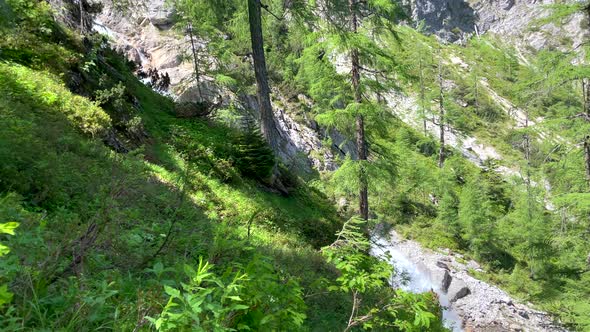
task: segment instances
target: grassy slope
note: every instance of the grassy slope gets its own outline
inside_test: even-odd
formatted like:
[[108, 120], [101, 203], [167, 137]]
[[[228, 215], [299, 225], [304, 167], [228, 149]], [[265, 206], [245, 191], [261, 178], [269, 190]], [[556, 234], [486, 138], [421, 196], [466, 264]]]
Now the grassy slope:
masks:
[[[270, 257], [277, 278], [298, 280], [305, 295], [311, 295], [319, 289], [318, 280], [334, 278], [335, 272], [317, 252], [317, 248], [330, 242], [341, 222], [330, 202], [322, 194], [303, 185], [291, 197], [282, 197], [266, 191], [253, 181], [241, 178], [230, 162], [233, 135], [229, 129], [201, 120], [180, 120], [171, 115], [172, 103], [138, 82], [114, 55], [106, 55], [105, 60], [111, 67], [107, 71], [101, 62], [86, 75], [90, 77], [106, 73], [114, 80], [122, 80], [128, 93], [136, 97], [140, 106], [137, 112], [150, 136], [143, 148], [128, 154], [118, 154], [105, 147], [99, 138], [111, 128], [110, 115], [86, 98], [72, 94], [64, 85], [64, 77], [56, 74], [85, 64], [81, 43], [74, 38], [69, 46], [57, 46], [50, 37], [37, 39], [32, 33], [9, 30], [7, 35], [25, 34], [31, 40], [5, 40], [0, 68], [0, 182], [0, 221], [20, 222], [16, 235], [3, 241], [13, 250], [0, 264], [14, 294], [13, 306], [6, 311], [0, 327], [9, 330], [35, 328], [77, 330], [108, 328], [131, 330], [146, 315], [156, 316], [166, 299], [162, 284], [176, 285], [183, 280], [182, 264], [195, 264], [203, 257], [216, 264], [218, 271], [239, 264], [246, 264], [256, 255]], [[347, 317], [348, 299], [338, 295], [306, 296], [307, 329], [338, 330]], [[158, 262], [171, 269], [159, 276], [149, 271]], [[72, 58], [57, 56], [64, 48]]]

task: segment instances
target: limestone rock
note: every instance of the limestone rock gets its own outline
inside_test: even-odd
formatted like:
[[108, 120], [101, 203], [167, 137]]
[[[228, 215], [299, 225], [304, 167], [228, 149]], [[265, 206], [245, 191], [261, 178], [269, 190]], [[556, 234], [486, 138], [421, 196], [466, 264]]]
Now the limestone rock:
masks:
[[452, 277], [450, 276], [449, 272], [445, 270], [443, 279], [441, 285], [441, 290], [446, 293], [448, 293], [448, 290], [450, 285], [452, 281]]
[[456, 302], [456, 301], [465, 297], [472, 293], [471, 292], [471, 291], [465, 282], [457, 278], [453, 279], [449, 288], [448, 289], [448, 295], [451, 300], [451, 302]]
[[147, 16], [150, 22], [155, 26], [162, 28], [170, 27], [173, 23], [173, 19], [175, 14], [175, 10], [166, 4], [165, 0], [153, 0], [147, 2]]
[[546, 24], [534, 30], [529, 28], [535, 20], [548, 15], [550, 11], [544, 6], [558, 2], [558, 0], [423, 0], [410, 0], [409, 5], [411, 14], [414, 22], [424, 21], [427, 31], [437, 35], [444, 40], [455, 42], [475, 33], [491, 33], [501, 36], [505, 40], [521, 41], [537, 50], [555, 42], [556, 38], [550, 36], [562, 36], [573, 40], [573, 45], [566, 45], [569, 47], [579, 45], [583, 40], [586, 29], [580, 29], [580, 25], [583, 24], [583, 15], [575, 15], [561, 28], [551, 24]]

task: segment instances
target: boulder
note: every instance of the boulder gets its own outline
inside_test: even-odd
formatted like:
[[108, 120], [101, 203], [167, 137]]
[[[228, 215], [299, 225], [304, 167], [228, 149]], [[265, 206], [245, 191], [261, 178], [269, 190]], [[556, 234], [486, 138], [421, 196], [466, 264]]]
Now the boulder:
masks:
[[465, 282], [459, 279], [455, 278], [454, 278], [451, 283], [449, 287], [447, 292], [448, 296], [451, 300], [451, 302], [456, 302], [456, 301], [465, 297], [472, 293], [471, 292], [471, 291]]
[[174, 19], [175, 10], [167, 5], [164, 0], [157, 0], [148, 2], [148, 18], [151, 23], [155, 26], [159, 28], [166, 28], [173, 24]]
[[452, 281], [452, 277], [450, 276], [449, 272], [445, 270], [443, 279], [441, 285], [441, 290], [445, 293], [447, 293], [449, 288]]
[[453, 279], [450, 275], [448, 266], [441, 262], [438, 262], [442, 264], [440, 266], [437, 262], [437, 267], [441, 268], [434, 268], [430, 269], [429, 274], [430, 279], [434, 285], [438, 287], [438, 289], [444, 293], [446, 293]]

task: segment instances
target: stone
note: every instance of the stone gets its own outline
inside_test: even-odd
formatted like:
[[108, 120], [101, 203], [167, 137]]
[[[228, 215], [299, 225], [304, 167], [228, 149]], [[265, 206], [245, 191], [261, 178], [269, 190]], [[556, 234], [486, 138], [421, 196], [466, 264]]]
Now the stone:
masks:
[[147, 2], [148, 10], [147, 16], [150, 22], [155, 26], [159, 28], [166, 28], [172, 25], [175, 13], [174, 9], [167, 6], [166, 2], [162, 0], [153, 0]]
[[465, 282], [457, 278], [454, 278], [449, 286], [447, 294], [451, 302], [456, 302], [456, 301], [465, 297], [470, 294], [471, 294], [471, 291]]
[[437, 266], [447, 271], [449, 271], [450, 270], [447, 264], [443, 262], [441, 261], [443, 260], [440, 260], [436, 262], [436, 266]]
[[458, 300], [463, 298], [467, 296], [472, 293], [471, 292], [470, 289], [466, 287], [462, 287], [457, 291], [453, 297], [452, 296], [451, 302], [455, 302]]
[[445, 270], [443, 279], [441, 285], [441, 290], [445, 293], [447, 293], [450, 285], [452, 281], [452, 277], [451, 276], [447, 270]]

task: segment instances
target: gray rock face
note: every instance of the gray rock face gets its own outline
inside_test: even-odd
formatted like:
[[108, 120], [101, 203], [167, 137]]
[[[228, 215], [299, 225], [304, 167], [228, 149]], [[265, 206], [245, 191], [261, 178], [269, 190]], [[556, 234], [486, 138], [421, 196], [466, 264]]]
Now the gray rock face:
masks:
[[[454, 42], [474, 33], [492, 33], [500, 36], [507, 41], [511, 40], [522, 42], [536, 50], [549, 46], [564, 47], [568, 48], [578, 46], [582, 41], [587, 30], [579, 27], [587, 25], [582, 15], [575, 15], [560, 28], [552, 24], [546, 24], [536, 29], [532, 29], [532, 24], [537, 20], [547, 16], [549, 12], [545, 5], [561, 2], [556, 0], [411, 0], [409, 4], [414, 22], [423, 21], [427, 31], [435, 34], [447, 41]], [[571, 43], [567, 45], [562, 44], [564, 39], [570, 39]], [[554, 38], [558, 36], [564, 38]]]
[[445, 40], [455, 41], [461, 37], [461, 32], [466, 33], [470, 33], [475, 31], [476, 15], [475, 11], [465, 0], [414, 0], [412, 4], [412, 15], [415, 21], [423, 21], [427, 31], [436, 33]]
[[[115, 8], [110, 0], [99, 0], [104, 6], [103, 12], [95, 18], [94, 29], [108, 36], [113, 46], [145, 70], [155, 68], [161, 73], [168, 73], [171, 81], [170, 94], [174, 99], [180, 102], [204, 100], [213, 103], [221, 96], [224, 106], [234, 105], [244, 114], [249, 114], [258, 119], [258, 104], [254, 96], [239, 96], [217, 85], [212, 77], [203, 74], [198, 88], [194, 76], [194, 70], [190, 51], [191, 47], [189, 38], [173, 28], [175, 12], [165, 0], [154, 0], [144, 1], [139, 5], [133, 6], [124, 12]], [[315, 170], [334, 170], [338, 167], [337, 159], [348, 154], [356, 156], [355, 144], [336, 131], [321, 128], [313, 121], [295, 121], [291, 111], [301, 107], [285, 100], [275, 91], [273, 97], [274, 109], [281, 138], [279, 156], [287, 165], [293, 165], [294, 170], [301, 173], [311, 173]], [[216, 59], [206, 54], [205, 42], [197, 39], [196, 46], [200, 55], [200, 60], [212, 70], [216, 68]], [[324, 146], [323, 141], [328, 137], [333, 146]], [[309, 103], [305, 96], [301, 96], [300, 103]], [[199, 86], [202, 92], [199, 98]]]
[[160, 28], [165, 28], [169, 27], [173, 24], [173, 20], [175, 13], [174, 8], [169, 5], [167, 5], [165, 0], [155, 0], [147, 2], [147, 6], [148, 18], [153, 25]]

